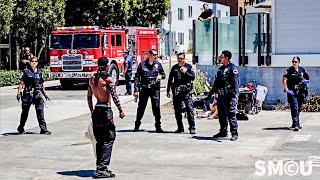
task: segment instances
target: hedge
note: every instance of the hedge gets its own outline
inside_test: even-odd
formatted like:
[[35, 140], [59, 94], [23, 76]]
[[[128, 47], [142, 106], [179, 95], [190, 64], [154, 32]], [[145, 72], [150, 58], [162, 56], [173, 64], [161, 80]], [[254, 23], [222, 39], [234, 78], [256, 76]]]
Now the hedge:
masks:
[[[21, 76], [21, 71], [15, 70], [8, 71], [6, 70], [0, 70], [0, 87], [7, 86], [18, 85], [20, 76]], [[49, 66], [45, 66], [43, 69], [43, 76], [45, 81], [52, 80], [54, 79], [50, 78], [49, 78], [48, 74], [50, 71], [50, 70]]]

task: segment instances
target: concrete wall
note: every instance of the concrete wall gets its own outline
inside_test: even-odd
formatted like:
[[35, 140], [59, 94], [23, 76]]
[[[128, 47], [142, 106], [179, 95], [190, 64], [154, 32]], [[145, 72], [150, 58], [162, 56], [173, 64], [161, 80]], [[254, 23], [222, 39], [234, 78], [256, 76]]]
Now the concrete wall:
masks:
[[[253, 80], [256, 80], [257, 84], [268, 87], [268, 93], [265, 101], [265, 105], [275, 105], [278, 98], [279, 99], [286, 102], [286, 93], [283, 92], [282, 83], [282, 77], [286, 68], [282, 67], [239, 67], [240, 85], [245, 85]], [[309, 95], [314, 92], [320, 96], [320, 88], [317, 83], [320, 82], [320, 68], [314, 67], [305, 67], [310, 77], [309, 91]], [[220, 66], [198, 65], [197, 64], [197, 68], [202, 72], [207, 72], [212, 84], [214, 80], [217, 71]]]
[[273, 53], [277, 55], [284, 54], [320, 54], [320, 38], [319, 34], [320, 30], [320, 0], [274, 0], [272, 6], [273, 40], [272, 44], [273, 49]]

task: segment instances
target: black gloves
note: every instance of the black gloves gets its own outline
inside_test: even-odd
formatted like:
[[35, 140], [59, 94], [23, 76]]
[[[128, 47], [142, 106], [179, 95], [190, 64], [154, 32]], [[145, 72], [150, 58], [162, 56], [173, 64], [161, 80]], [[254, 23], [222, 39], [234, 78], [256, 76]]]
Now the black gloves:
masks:
[[16, 98], [19, 103], [22, 96], [22, 92], [21, 92], [17, 94]]
[[46, 100], [50, 101], [50, 99], [47, 95], [46, 93], [44, 96]]

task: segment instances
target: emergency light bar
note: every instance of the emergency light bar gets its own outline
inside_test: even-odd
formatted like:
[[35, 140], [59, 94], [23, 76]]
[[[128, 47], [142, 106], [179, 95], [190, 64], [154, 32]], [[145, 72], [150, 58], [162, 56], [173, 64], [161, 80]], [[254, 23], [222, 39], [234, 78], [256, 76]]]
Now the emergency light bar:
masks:
[[72, 27], [58, 27], [55, 29], [60, 30], [98, 30], [99, 28], [99, 26], [74, 26]]

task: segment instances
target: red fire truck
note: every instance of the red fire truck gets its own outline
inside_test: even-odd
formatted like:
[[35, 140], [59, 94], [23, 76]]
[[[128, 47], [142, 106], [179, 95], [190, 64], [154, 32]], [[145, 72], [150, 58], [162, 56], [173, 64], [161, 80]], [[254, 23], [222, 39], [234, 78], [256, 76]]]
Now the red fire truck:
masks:
[[97, 61], [99, 57], [104, 56], [108, 58], [110, 62], [109, 72], [113, 77], [117, 83], [124, 69], [123, 64], [124, 63], [123, 52], [127, 50], [135, 58], [133, 69], [135, 69], [139, 63], [147, 58], [148, 50], [153, 49], [158, 50], [158, 37], [156, 29], [141, 27], [117, 28], [101, 28], [97, 26], [77, 26], [75, 27], [59, 27], [54, 31], [51, 34], [49, 38], [50, 50], [50, 68], [54, 79], [59, 79], [63, 88], [71, 88], [76, 83], [85, 82], [98, 70]]

